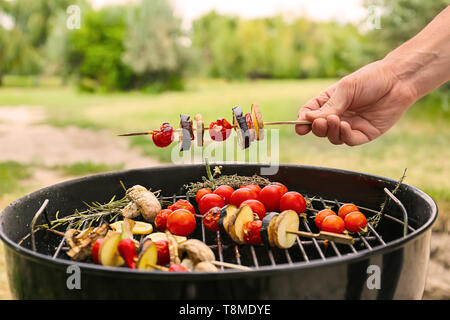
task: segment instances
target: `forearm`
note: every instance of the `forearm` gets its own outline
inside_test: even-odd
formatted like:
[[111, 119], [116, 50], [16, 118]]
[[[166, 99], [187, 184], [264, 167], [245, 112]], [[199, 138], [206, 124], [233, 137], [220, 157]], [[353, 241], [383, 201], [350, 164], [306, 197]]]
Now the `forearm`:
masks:
[[414, 93], [416, 100], [435, 89], [450, 79], [450, 6], [448, 6], [419, 33], [414, 37], [390, 53], [383, 59], [391, 68], [398, 79], [406, 84]]

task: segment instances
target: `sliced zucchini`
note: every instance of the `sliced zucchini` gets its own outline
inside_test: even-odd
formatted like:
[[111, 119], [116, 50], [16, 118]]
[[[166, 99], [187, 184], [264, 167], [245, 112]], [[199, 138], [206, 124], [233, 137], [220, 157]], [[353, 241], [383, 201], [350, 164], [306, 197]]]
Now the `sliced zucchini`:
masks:
[[244, 205], [230, 218], [229, 229], [229, 234], [233, 241], [239, 244], [245, 244], [244, 237], [244, 226], [246, 222], [254, 220], [254, 214], [250, 206]]
[[125, 263], [124, 259], [120, 255], [118, 249], [118, 245], [122, 238], [121, 233], [119, 232], [110, 231], [105, 238], [101, 244], [99, 250], [99, 261], [102, 265], [107, 266], [120, 266]]
[[286, 230], [293, 230], [297, 231], [299, 227], [299, 216], [295, 211], [291, 210], [284, 210], [278, 217], [273, 228], [273, 233], [272, 233], [274, 245], [280, 248], [289, 248], [293, 246], [296, 240], [297, 236], [298, 235], [286, 232]]
[[238, 211], [237, 207], [233, 205], [226, 205], [221, 209], [218, 223], [219, 231], [222, 243], [227, 244], [232, 243], [233, 241], [230, 237], [228, 233], [228, 227], [230, 219], [231, 216]]
[[238, 142], [242, 149], [247, 149], [250, 145], [250, 134], [246, 120], [241, 107], [237, 106], [238, 107], [233, 108], [233, 124], [234, 124], [238, 139]]
[[194, 138], [192, 124], [193, 126], [192, 120], [190, 120], [190, 116], [181, 114], [180, 117], [180, 125], [182, 130], [181, 137], [181, 144], [180, 151], [185, 151], [189, 150], [191, 146], [191, 142]]
[[197, 142], [197, 146], [202, 147], [203, 147], [204, 143], [204, 123], [201, 114], [197, 114], [194, 118], [196, 122], [196, 132]]
[[251, 108], [251, 112], [255, 129], [256, 140], [263, 140], [264, 136], [264, 124], [261, 112], [260, 111], [259, 106], [256, 104], [252, 104]]
[[146, 239], [143, 244], [142, 247], [141, 253], [139, 255], [137, 263], [137, 268], [143, 270], [153, 270], [155, 265], [157, 264], [158, 257], [157, 248], [153, 241], [149, 239]]
[[270, 247], [276, 246], [274, 245], [273, 239], [271, 230], [272, 230], [275, 223], [279, 214], [279, 213], [275, 212], [271, 212], [266, 214], [262, 221], [261, 234], [261, 238], [264, 244]]

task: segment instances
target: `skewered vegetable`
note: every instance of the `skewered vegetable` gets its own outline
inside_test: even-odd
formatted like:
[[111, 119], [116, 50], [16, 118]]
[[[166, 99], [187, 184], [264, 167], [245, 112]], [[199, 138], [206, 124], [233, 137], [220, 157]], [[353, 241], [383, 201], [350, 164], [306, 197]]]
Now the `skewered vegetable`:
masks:
[[225, 204], [228, 204], [230, 201], [231, 195], [234, 191], [234, 190], [231, 186], [225, 185], [221, 185], [213, 192], [223, 198]]
[[196, 126], [197, 142], [197, 146], [202, 147], [204, 143], [204, 123], [201, 114], [196, 114], [198, 115], [195, 115], [194, 119], [196, 122], [195, 124]]
[[170, 145], [174, 139], [174, 134], [172, 126], [168, 123], [163, 123], [160, 128], [159, 130], [153, 130], [152, 133], [152, 139], [154, 143], [156, 146], [161, 148], [166, 147]]
[[262, 221], [260, 220], [257, 220], [253, 221], [249, 221], [244, 224], [244, 239], [245, 243], [254, 244], [262, 244], [261, 233]]
[[94, 263], [99, 264], [99, 250], [102, 243], [104, 239], [105, 238], [100, 238], [95, 241], [92, 247], [92, 256]]
[[179, 209], [184, 209], [189, 211], [194, 214], [195, 214], [195, 209], [193, 205], [188, 201], [183, 199], [179, 199], [173, 204], [169, 206], [168, 207], [169, 210], [175, 211]]
[[195, 239], [190, 239], [179, 245], [178, 249], [179, 251], [179, 256], [183, 256], [185, 253], [195, 266], [198, 262], [206, 261], [215, 261], [215, 256], [213, 252], [206, 244], [199, 240]]
[[304, 212], [306, 209], [306, 202], [304, 198], [300, 193], [291, 191], [292, 192], [286, 192], [280, 199], [280, 211], [282, 211], [290, 209], [295, 211], [299, 214]]
[[252, 199], [248, 200], [247, 200], [241, 203], [240, 207], [245, 206], [243, 205], [248, 205], [257, 216], [261, 221], [264, 217], [266, 213], [266, 210], [264, 206], [260, 201]]
[[228, 230], [229, 223], [230, 219], [238, 210], [237, 206], [231, 205], [229, 204], [222, 208], [220, 213], [220, 217], [218, 223], [219, 230], [221, 239], [223, 243], [228, 243], [232, 242], [232, 240], [229, 235]]
[[248, 126], [245, 118], [243, 114], [242, 108], [238, 106], [238, 107], [233, 108], [233, 124], [234, 124], [237, 135], [238, 141], [239, 146], [240, 145], [241, 149], [245, 149], [249, 147], [250, 145], [250, 134]]
[[341, 234], [345, 229], [345, 224], [344, 220], [336, 215], [329, 215], [323, 220], [321, 226], [321, 230], [324, 231], [336, 233]]
[[259, 140], [263, 140], [264, 134], [264, 124], [261, 112], [260, 111], [259, 106], [256, 104], [252, 104], [251, 108], [251, 112], [254, 128], [255, 126], [255, 132], [256, 140], [261, 141]]
[[[135, 234], [141, 235], [145, 235], [149, 234], [153, 232], [153, 227], [150, 223], [146, 223], [141, 221], [135, 221], [135, 223], [132, 229], [132, 233]], [[121, 231], [124, 221], [117, 221], [111, 224], [110, 223], [110, 228], [115, 231]], [[155, 220], [155, 225], [156, 223], [156, 218]]]
[[218, 272], [219, 271], [215, 265], [208, 261], [203, 261], [198, 263], [197, 263], [194, 268], [194, 271], [214, 272]]
[[185, 236], [189, 236], [194, 230], [196, 226], [196, 222], [194, 214], [187, 210], [183, 209], [179, 209], [174, 211], [168, 216], [167, 221], [167, 229], [172, 233], [176, 235]]
[[155, 241], [153, 242], [157, 248], [157, 264], [160, 265], [165, 265], [169, 264], [170, 260], [170, 256], [169, 249], [168, 240], [158, 240], [160, 241]]
[[[126, 191], [126, 195], [131, 202], [135, 203], [139, 210], [141, 214], [146, 221], [153, 222], [156, 216], [161, 209], [161, 204], [153, 193], [149, 191], [144, 187], [139, 185], [135, 185]], [[123, 210], [121, 214], [124, 214]]]
[[136, 267], [137, 253], [135, 244], [131, 238], [122, 238], [118, 244], [118, 250], [121, 257], [124, 258], [126, 264], [128, 268], [135, 269]]
[[220, 218], [220, 214], [221, 208], [219, 207], [213, 207], [204, 215], [203, 219], [203, 223], [206, 228], [211, 231], [219, 231], [218, 222]]
[[222, 118], [221, 118], [216, 121], [211, 123], [209, 126], [209, 133], [212, 140], [217, 141], [225, 141], [230, 135], [232, 131], [232, 126], [226, 119]]
[[346, 203], [348, 204], [345, 204], [340, 207], [338, 212], [338, 216], [342, 218], [343, 219], [345, 219], [346, 215], [352, 212], [358, 212], [359, 210], [359, 208], [355, 205], [351, 203]]
[[162, 209], [157, 215], [154, 221], [155, 227], [157, 230], [161, 231], [165, 231], [167, 228], [167, 219], [168, 217], [173, 211], [169, 209]]
[[190, 121], [190, 116], [181, 114], [180, 117], [180, 125], [182, 130], [181, 137], [181, 144], [180, 151], [186, 151], [190, 149], [191, 145], [191, 141], [194, 140], [193, 128], [193, 124], [191, 119]]
[[150, 239], [146, 239], [143, 243], [141, 251], [138, 258], [137, 264], [137, 268], [143, 270], [153, 270], [158, 260], [158, 251], [156, 245]]
[[350, 213], [346, 215], [344, 221], [346, 230], [350, 231], [351, 232], [359, 232], [363, 231], [367, 224], [367, 220], [365, 216], [361, 212], [357, 211]]
[[273, 227], [279, 214], [275, 212], [271, 212], [266, 214], [262, 221], [261, 234], [261, 238], [264, 244], [271, 247], [274, 247], [275, 245], [272, 234], [273, 234]]
[[254, 221], [254, 214], [251, 208], [247, 204], [238, 210], [235, 214], [231, 216], [228, 228], [230, 237], [235, 242], [239, 244], [245, 244], [244, 237], [244, 224], [249, 221]]
[[319, 230], [321, 230], [322, 223], [323, 221], [327, 216], [335, 215], [337, 214], [333, 211], [329, 209], [323, 209], [316, 214], [315, 219], [315, 223]]
[[258, 200], [258, 198], [259, 198], [257, 194], [254, 190], [247, 188], [239, 188], [232, 193], [230, 199], [230, 203], [238, 207], [240, 206], [242, 202], [253, 199], [254, 200]]
[[264, 187], [261, 191], [259, 195], [259, 199], [264, 205], [267, 211], [279, 211], [280, 200], [282, 195], [282, 191], [280, 187], [280, 186], [272, 184], [269, 185]]
[[281, 213], [277, 218], [273, 227], [273, 241], [276, 246], [280, 248], [290, 248], [295, 242], [297, 235], [287, 232], [287, 230], [298, 230], [299, 226], [299, 216], [295, 211], [291, 210], [286, 210]]
[[92, 245], [96, 240], [105, 236], [108, 230], [108, 225], [105, 223], [98, 227], [95, 228], [91, 227], [86, 229], [81, 232], [77, 231], [79, 230], [69, 229], [65, 234], [65, 238], [67, 242], [71, 248], [67, 253], [70, 258], [75, 261], [83, 261], [92, 254]]
[[198, 207], [201, 214], [204, 214], [214, 207], [218, 207], [220, 208], [224, 206], [225, 204], [223, 198], [218, 195], [214, 193], [210, 193], [212, 194], [207, 194], [202, 197], [199, 203]]
[[[150, 234], [144, 239], [149, 239], [155, 242], [163, 240], [169, 241], [168, 240], [166, 233], [162, 232], [157, 232], [155, 233]], [[173, 236], [179, 244], [187, 240], [188, 239], [184, 236], [174, 235]]]
[[208, 188], [202, 188], [197, 191], [196, 196], [195, 198], [197, 203], [199, 203], [201, 199], [204, 195], [212, 193], [212, 190]]
[[120, 232], [110, 231], [106, 236], [99, 249], [99, 261], [102, 265], [107, 266], [122, 266], [125, 262], [121, 256], [118, 250], [118, 245], [122, 238]]

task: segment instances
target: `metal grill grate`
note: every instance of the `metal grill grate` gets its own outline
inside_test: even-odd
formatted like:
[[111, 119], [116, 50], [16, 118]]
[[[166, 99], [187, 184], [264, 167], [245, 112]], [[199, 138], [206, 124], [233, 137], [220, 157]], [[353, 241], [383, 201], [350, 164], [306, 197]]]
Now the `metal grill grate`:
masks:
[[[368, 225], [370, 234], [366, 236], [362, 235], [355, 237], [355, 243], [350, 245], [338, 244], [332, 241], [318, 240], [314, 238], [308, 239], [298, 236], [293, 247], [288, 249], [270, 248], [263, 245], [223, 245], [218, 231], [215, 233], [205, 229], [201, 219], [197, 216], [197, 225], [202, 226], [194, 231], [193, 237], [200, 239], [210, 247], [214, 252], [218, 261], [231, 263], [256, 269], [267, 266], [275, 266], [283, 264], [308, 264], [316, 260], [325, 261], [330, 258], [335, 257], [339, 258], [348, 255], [359, 254], [366, 250], [371, 251], [376, 248], [386, 246], [387, 243], [369, 222]], [[335, 199], [331, 200], [321, 198], [311, 198], [305, 195], [305, 199], [311, 201], [311, 206], [306, 211], [308, 218], [302, 216], [299, 228], [312, 233], [316, 227], [310, 218], [314, 213], [326, 207], [330, 207], [335, 210], [344, 204]], [[408, 224], [406, 211], [400, 201], [385, 188], [386, 194], [400, 206], [404, 216], [404, 222], [384, 212], [383, 217], [407, 230], [414, 232], [414, 228]], [[33, 251], [37, 251], [35, 235], [38, 230], [33, 228], [39, 216], [43, 213], [46, 221], [49, 221], [46, 208], [48, 201], [46, 200], [36, 214], [31, 224], [31, 241]], [[69, 259], [62, 251], [67, 249], [64, 238], [62, 238], [52, 254], [53, 259], [60, 258]], [[189, 197], [185, 195], [175, 195], [161, 198], [163, 200], [170, 200], [174, 202], [180, 199], [185, 199], [189, 201]], [[367, 217], [378, 213], [378, 210], [357, 206]], [[142, 241], [144, 236], [135, 240]], [[27, 238], [20, 240], [19, 245]], [[100, 221], [98, 225], [104, 222]], [[224, 270], [223, 266], [219, 267]]]

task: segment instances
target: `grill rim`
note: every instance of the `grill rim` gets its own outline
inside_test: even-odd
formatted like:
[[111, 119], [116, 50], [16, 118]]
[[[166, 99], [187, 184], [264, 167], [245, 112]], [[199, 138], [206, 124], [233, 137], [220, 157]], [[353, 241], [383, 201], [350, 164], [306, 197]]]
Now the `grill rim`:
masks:
[[[398, 238], [383, 245], [378, 245], [370, 249], [361, 250], [356, 253], [340, 256], [328, 257], [324, 260], [317, 259], [307, 262], [303, 261], [283, 264], [260, 266], [249, 271], [228, 269], [218, 272], [183, 272], [167, 274], [163, 272], [136, 270], [118, 267], [107, 267], [84, 262], [76, 262], [46, 255], [21, 246], [7, 237], [4, 230], [4, 211], [23, 201], [27, 198], [39, 196], [47, 192], [61, 188], [67, 185], [85, 182], [96, 178], [127, 174], [131, 172], [166, 169], [181, 170], [185, 169], [203, 167], [203, 164], [164, 165], [115, 171], [90, 175], [65, 181], [39, 189], [12, 202], [0, 213], [0, 239], [11, 249], [30, 260], [55, 266], [67, 267], [75, 264], [87, 271], [94, 273], [103, 273], [124, 275], [128, 278], [144, 277], [148, 279], [183, 279], [200, 281], [205, 280], [225, 279], [229, 277], [244, 276], [262, 276], [272, 274], [279, 271], [292, 272], [300, 270], [308, 270], [314, 268], [325, 267], [353, 263], [381, 253], [388, 253], [396, 250], [417, 238], [432, 227], [438, 215], [438, 208], [433, 198], [421, 190], [403, 182], [401, 186], [425, 201], [430, 208], [430, 217], [427, 222], [410, 233], [405, 237]], [[397, 181], [386, 177], [355, 171], [330, 167], [290, 164], [279, 164], [279, 168], [298, 168], [320, 172], [328, 172], [337, 174], [352, 175], [394, 185]], [[232, 162], [212, 163], [209, 165], [260, 167], [271, 165], [264, 163]]]

